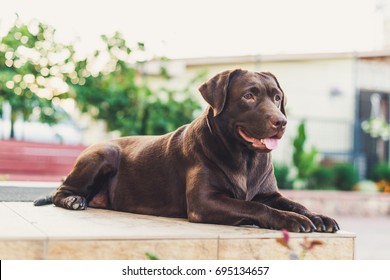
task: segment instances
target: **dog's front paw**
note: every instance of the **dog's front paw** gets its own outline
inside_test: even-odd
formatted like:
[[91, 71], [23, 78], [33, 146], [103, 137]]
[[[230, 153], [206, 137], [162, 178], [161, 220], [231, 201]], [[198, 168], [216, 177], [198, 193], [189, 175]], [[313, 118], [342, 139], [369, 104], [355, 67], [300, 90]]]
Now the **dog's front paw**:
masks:
[[312, 221], [308, 218], [302, 215], [295, 213], [289, 212], [282, 215], [282, 216], [278, 218], [278, 226], [274, 229], [285, 229], [291, 232], [311, 232], [316, 230], [316, 227]]
[[316, 231], [319, 232], [327, 232], [332, 233], [336, 232], [341, 229], [340, 228], [337, 222], [332, 218], [328, 217], [324, 215], [313, 214], [308, 216], [311, 221], [313, 222], [316, 227]]
[[67, 208], [71, 210], [85, 210], [87, 207], [87, 201], [84, 197], [73, 195], [75, 196], [69, 196], [67, 197], [63, 200], [65, 208]]

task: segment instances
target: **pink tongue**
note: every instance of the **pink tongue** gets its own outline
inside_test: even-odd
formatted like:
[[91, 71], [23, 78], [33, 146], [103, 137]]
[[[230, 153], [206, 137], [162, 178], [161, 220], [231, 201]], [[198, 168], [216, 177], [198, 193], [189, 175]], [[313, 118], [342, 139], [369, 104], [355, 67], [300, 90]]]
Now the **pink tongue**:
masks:
[[263, 140], [265, 145], [267, 149], [272, 150], [276, 149], [278, 146], [278, 139], [272, 138], [266, 138]]
[[238, 132], [246, 141], [251, 142], [253, 146], [257, 148], [262, 148], [264, 144], [268, 150], [273, 150], [277, 148], [279, 139], [273, 138], [266, 138], [262, 140], [251, 137], [247, 135], [244, 131], [239, 128]]

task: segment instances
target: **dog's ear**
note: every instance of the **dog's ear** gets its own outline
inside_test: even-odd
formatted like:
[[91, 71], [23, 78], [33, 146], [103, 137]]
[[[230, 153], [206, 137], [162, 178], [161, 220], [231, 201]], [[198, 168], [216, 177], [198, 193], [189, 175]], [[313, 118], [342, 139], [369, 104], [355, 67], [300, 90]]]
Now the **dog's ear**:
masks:
[[286, 109], [285, 109], [287, 102], [287, 98], [285, 94], [283, 92], [283, 97], [281, 105], [281, 112], [287, 117], [286, 113]]
[[279, 90], [283, 93], [283, 97], [281, 103], [281, 107], [280, 109], [282, 113], [286, 116], [286, 110], [285, 108], [287, 103], [287, 99], [285, 94], [280, 85], [277, 79], [272, 73], [269, 72], [265, 72], [267, 73], [263, 73], [269, 76], [274, 79], [274, 80], [276, 83]]
[[215, 76], [200, 86], [199, 90], [206, 102], [210, 105], [213, 110], [214, 117], [221, 113], [224, 107], [226, 100], [229, 83], [231, 79], [235, 73], [241, 71], [239, 68], [235, 70], [228, 70], [220, 73]]

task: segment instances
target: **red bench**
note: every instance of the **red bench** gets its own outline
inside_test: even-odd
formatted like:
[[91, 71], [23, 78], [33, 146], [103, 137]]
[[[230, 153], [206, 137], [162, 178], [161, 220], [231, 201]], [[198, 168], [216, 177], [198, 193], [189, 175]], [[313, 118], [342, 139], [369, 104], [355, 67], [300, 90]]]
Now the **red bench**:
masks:
[[70, 145], [38, 143], [18, 141], [8, 140], [0, 140], [0, 180], [19, 181], [54, 181], [58, 182], [69, 173], [77, 157], [86, 147], [81, 145], [74, 146]]

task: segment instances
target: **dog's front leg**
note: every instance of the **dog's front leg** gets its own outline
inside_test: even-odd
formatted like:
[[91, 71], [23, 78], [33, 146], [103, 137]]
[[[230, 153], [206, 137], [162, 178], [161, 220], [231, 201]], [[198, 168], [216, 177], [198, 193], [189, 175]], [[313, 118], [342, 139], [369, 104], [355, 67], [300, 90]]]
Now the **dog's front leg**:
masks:
[[187, 198], [188, 218], [190, 222], [206, 223], [230, 225], [244, 225], [253, 224], [262, 228], [275, 229], [286, 229], [292, 232], [309, 232], [314, 231], [315, 227], [311, 220], [304, 216], [296, 213], [274, 209], [264, 204], [251, 201], [246, 201], [237, 199], [230, 197], [224, 193], [216, 191], [211, 188], [204, 187], [202, 188], [196, 188], [187, 193]]
[[337, 232], [340, 228], [337, 222], [332, 218], [328, 217], [324, 215], [317, 214], [310, 211], [304, 206], [285, 197], [279, 192], [275, 192], [269, 195], [265, 195], [263, 194], [255, 196], [253, 200], [269, 206], [270, 207], [281, 210], [294, 212], [305, 216], [309, 218], [314, 224], [316, 228], [316, 231], [323, 232]]

